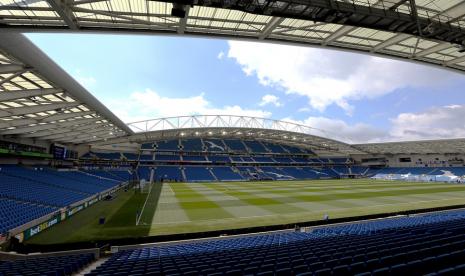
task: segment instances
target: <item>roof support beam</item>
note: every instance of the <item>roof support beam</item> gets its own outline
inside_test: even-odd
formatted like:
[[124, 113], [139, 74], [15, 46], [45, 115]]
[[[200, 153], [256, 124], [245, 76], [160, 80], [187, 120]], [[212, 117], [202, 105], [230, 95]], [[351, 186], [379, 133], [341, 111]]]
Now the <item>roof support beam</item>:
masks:
[[[83, 112], [78, 112], [60, 113], [47, 116], [41, 118], [37, 118], [38, 121], [49, 122], [55, 121], [64, 120], [72, 118], [88, 116], [89, 115], [93, 115], [97, 113], [93, 111], [87, 111]], [[101, 118], [102, 120], [105, 118]]]
[[285, 18], [279, 17], [273, 17], [266, 25], [263, 29], [258, 38], [261, 40], [262, 40], [268, 37], [273, 31], [278, 26], [285, 20]]
[[39, 89], [23, 90], [19, 91], [1, 92], [0, 95], [0, 102], [5, 101], [10, 101], [25, 98], [42, 95], [46, 95], [63, 92], [64, 91], [57, 89], [51, 88], [49, 89]]
[[35, 131], [47, 130], [48, 132], [53, 129], [61, 128], [69, 126], [93, 123], [94, 122], [102, 119], [98, 118], [91, 118], [89, 119], [83, 119], [75, 120], [64, 122], [50, 124], [50, 123], [46, 124], [42, 124], [33, 126], [29, 126], [21, 127], [14, 129], [2, 131], [2, 134], [5, 135], [20, 134], [29, 133]]
[[184, 17], [180, 19], [179, 24], [179, 28], [178, 26], [177, 33], [180, 34], [184, 34], [186, 27], [189, 14], [190, 8], [191, 7], [187, 5], [183, 5], [185, 13], [185, 15]]
[[5, 78], [0, 80], [0, 86], [4, 86], [2, 85], [11, 81], [11, 80], [19, 76], [25, 72], [27, 71], [25, 70], [20, 70], [22, 71], [17, 71], [17, 72]]
[[79, 29], [79, 24], [70, 7], [71, 5], [71, 1], [69, 0], [47, 0], [47, 1], [50, 5], [60, 16], [63, 19], [70, 29], [75, 30]]
[[19, 107], [4, 109], [0, 110], [0, 117], [13, 116], [17, 116], [36, 113], [55, 110], [59, 110], [59, 109], [72, 107], [80, 105], [80, 103], [74, 102], [70, 103], [66, 103], [48, 104], [41, 104], [34, 106], [29, 106]]
[[[20, 126], [32, 124], [37, 123], [37, 121], [33, 119], [18, 119], [14, 120], [1, 120], [0, 123], [0, 128], [6, 128]], [[4, 132], [0, 133], [1, 134]]]
[[452, 45], [446, 42], [442, 42], [444, 43], [440, 43], [437, 45], [421, 51], [416, 53], [414, 56], [415, 57], [421, 57], [426, 56], [433, 53], [441, 51], [448, 48], [452, 47]]
[[101, 129], [99, 124], [92, 124], [90, 125], [85, 123], [83, 124], [79, 124], [74, 127], [68, 128], [55, 129], [51, 130], [38, 131], [34, 133], [30, 133], [22, 135], [22, 137], [28, 137], [30, 138], [35, 137], [41, 139], [53, 139], [61, 137], [72, 134], [72, 135], [76, 135], [82, 132], [83, 131], [91, 129]]
[[0, 74], [6, 74], [19, 72], [24, 70], [24, 68], [22, 65], [14, 64], [0, 64]]
[[405, 40], [411, 36], [401, 33], [396, 35], [382, 42], [375, 46], [371, 49], [371, 52], [376, 52], [385, 48], [396, 44]]
[[141, 24], [149, 26], [154, 26], [165, 29], [173, 29], [174, 31], [174, 27], [167, 27], [167, 24], [153, 22], [151, 21], [134, 18], [132, 16], [126, 15], [120, 15], [115, 13], [104, 11], [87, 9], [79, 7], [76, 7], [72, 9], [77, 12], [81, 12], [85, 13], [96, 14], [112, 17], [125, 20], [129, 23], [134, 23]]
[[[77, 82], [23, 35], [16, 30], [15, 32], [0, 32], [0, 48], [5, 52], [13, 59], [25, 64], [40, 75], [46, 81], [54, 84], [54, 87], [62, 89], [72, 98], [77, 101], [74, 103], [69, 103], [70, 106], [84, 103], [89, 110], [93, 111], [112, 123], [129, 134], [133, 133], [131, 129], [83, 87]], [[0, 114], [4, 112], [5, 110], [0, 110]], [[64, 113], [60, 109], [58, 113]], [[43, 118], [44, 116], [39, 116]]]
[[324, 45], [324, 46], [329, 44], [343, 36], [347, 35], [348, 34], [352, 31], [356, 29], [356, 27], [348, 26], [341, 26], [337, 31], [330, 35], [322, 41], [322, 45]]
[[460, 63], [465, 61], [465, 55], [460, 57], [459, 57], [451, 60], [444, 63], [444, 65], [449, 66], [456, 65], [454, 64]]
[[50, 135], [43, 135], [39, 138], [41, 139], [52, 140], [58, 140], [70, 137], [77, 138], [75, 137], [91, 136], [103, 133], [109, 132], [114, 128], [109, 126], [105, 127], [100, 127], [99, 126], [98, 131], [92, 131], [84, 132], [84, 131], [95, 128], [95, 125], [90, 126], [86, 125], [88, 126], [84, 126], [76, 128], [70, 131], [63, 132]]
[[447, 22], [449, 23], [454, 22], [458, 19], [459, 19], [465, 15], [465, 2], [463, 1], [459, 3], [444, 11], [436, 16], [439, 18], [434, 18], [443, 22], [444, 22], [444, 18], [441, 17], [448, 17], [449, 20]]

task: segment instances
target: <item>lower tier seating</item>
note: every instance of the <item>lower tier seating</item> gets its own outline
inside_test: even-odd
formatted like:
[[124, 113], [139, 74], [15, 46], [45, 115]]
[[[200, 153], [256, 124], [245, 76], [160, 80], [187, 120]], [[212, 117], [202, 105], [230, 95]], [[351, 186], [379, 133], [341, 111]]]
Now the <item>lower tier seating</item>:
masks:
[[116, 186], [123, 182], [120, 180], [116, 180], [116, 176], [112, 178], [99, 176], [79, 171], [57, 171], [46, 167], [42, 168], [26, 167], [11, 165], [0, 165], [0, 235], [3, 235], [10, 230], [33, 220], [54, 212], [63, 207], [66, 207]]
[[271, 233], [251, 236], [162, 246], [156, 246], [127, 250], [117, 253], [88, 275], [268, 275], [446, 275], [465, 275], [465, 211], [461, 210], [408, 217], [394, 218], [369, 222], [356, 223], [333, 227], [325, 227], [308, 232]]
[[78, 272], [90, 263], [94, 261], [94, 254], [81, 254], [77, 255], [69, 255], [61, 256], [43, 257], [31, 258], [23, 260], [9, 261], [0, 261], [0, 276], [18, 275], [39, 276], [43, 275], [58, 276], [71, 275]]

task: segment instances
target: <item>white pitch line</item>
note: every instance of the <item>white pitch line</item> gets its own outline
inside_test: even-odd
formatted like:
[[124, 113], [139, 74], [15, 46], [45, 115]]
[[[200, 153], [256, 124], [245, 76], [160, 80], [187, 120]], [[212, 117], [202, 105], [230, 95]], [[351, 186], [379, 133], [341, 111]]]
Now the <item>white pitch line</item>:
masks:
[[151, 193], [152, 188], [154, 184], [150, 184], [149, 183], [150, 187], [149, 191], [146, 197], [146, 199], [144, 203], [140, 214], [139, 215], [139, 216], [136, 222], [136, 226], [139, 225], [140, 220], [144, 211], [146, 204]]

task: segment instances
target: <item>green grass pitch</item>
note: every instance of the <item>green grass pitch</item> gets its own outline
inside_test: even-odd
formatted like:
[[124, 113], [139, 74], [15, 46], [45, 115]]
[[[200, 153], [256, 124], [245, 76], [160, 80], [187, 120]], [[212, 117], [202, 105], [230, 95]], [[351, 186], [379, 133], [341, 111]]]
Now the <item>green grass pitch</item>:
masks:
[[[300, 222], [322, 219], [323, 215], [327, 214], [332, 218], [355, 216], [452, 205], [465, 204], [465, 185], [461, 184], [400, 182], [365, 179], [351, 180], [319, 180], [297, 181], [251, 182], [187, 183], [168, 183], [152, 188], [150, 194], [138, 193], [132, 191], [119, 193], [114, 200], [100, 202], [69, 219], [30, 239], [27, 243], [40, 244], [61, 243], [156, 235], [206, 231]], [[97, 219], [104, 215], [108, 221], [103, 225], [99, 225]], [[142, 213], [136, 226], [136, 212]], [[157, 203], [157, 192], [160, 196]]]

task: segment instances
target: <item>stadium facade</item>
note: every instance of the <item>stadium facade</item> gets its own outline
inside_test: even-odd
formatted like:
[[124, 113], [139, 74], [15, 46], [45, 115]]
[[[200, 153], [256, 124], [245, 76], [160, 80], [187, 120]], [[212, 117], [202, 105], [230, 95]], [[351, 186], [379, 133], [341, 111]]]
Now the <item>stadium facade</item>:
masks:
[[[443, 189], [430, 182], [462, 183], [465, 175], [465, 139], [358, 144], [342, 142], [323, 130], [287, 122], [243, 116], [205, 115], [164, 118], [125, 124], [26, 38], [20, 32], [138, 33], [143, 34], [204, 36], [320, 47], [359, 52], [422, 63], [461, 72], [465, 71], [465, 34], [464, 29], [465, 1], [374, 1], [152, 1], [92, 0], [70, 1], [5, 1], [0, 2], [0, 242], [5, 246], [16, 246], [65, 221], [73, 221], [75, 215], [132, 188], [141, 188], [142, 183], [231, 182], [271, 183], [277, 181], [364, 178], [390, 180], [417, 181], [425, 186], [414, 190], [421, 195], [426, 188], [432, 193]], [[149, 273], [168, 275], [228, 274], [294, 275], [343, 275], [367, 272], [390, 274], [463, 273], [463, 210], [398, 218], [308, 229], [298, 233], [293, 229], [278, 233], [256, 234], [247, 237], [147, 246], [115, 247], [113, 257], [88, 275], [123, 274], [143, 275]], [[87, 251], [44, 254], [39, 257], [0, 253], [0, 273], [69, 275], [95, 263], [100, 254], [98, 248]], [[155, 209], [162, 191], [162, 184], [151, 186], [157, 194]], [[450, 191], [460, 193], [462, 188], [447, 186]], [[267, 200], [253, 200], [261, 204]], [[136, 213], [136, 224], [141, 216]]]

